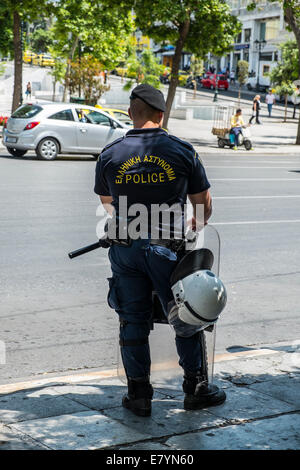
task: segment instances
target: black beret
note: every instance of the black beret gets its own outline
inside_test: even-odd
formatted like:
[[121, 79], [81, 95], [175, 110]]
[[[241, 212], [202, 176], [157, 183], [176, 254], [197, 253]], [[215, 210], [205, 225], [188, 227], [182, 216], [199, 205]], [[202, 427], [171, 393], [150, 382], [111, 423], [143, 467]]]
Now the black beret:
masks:
[[142, 84], [135, 87], [132, 91], [130, 98], [131, 99], [139, 98], [147, 104], [156, 109], [160, 111], [165, 112], [166, 106], [165, 100], [162, 92], [148, 84]]

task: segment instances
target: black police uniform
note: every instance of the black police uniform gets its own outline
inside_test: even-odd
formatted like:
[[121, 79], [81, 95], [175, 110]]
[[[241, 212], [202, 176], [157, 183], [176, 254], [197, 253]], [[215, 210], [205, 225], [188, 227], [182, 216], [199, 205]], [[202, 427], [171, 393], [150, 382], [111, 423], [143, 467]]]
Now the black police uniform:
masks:
[[[115, 210], [119, 214], [119, 196], [127, 196], [127, 208], [137, 203], [143, 204], [148, 208], [153, 204], [178, 204], [183, 207], [187, 199], [187, 194], [201, 193], [210, 187], [204, 168], [198, 154], [190, 144], [171, 135], [162, 128], [130, 129], [126, 135], [109, 145], [102, 152], [96, 165], [95, 192], [103, 196], [112, 196]], [[134, 241], [128, 247], [113, 245], [110, 249], [109, 256], [113, 275], [110, 281], [110, 289], [108, 299], [109, 305], [116, 310], [120, 319], [120, 340], [123, 363], [128, 378], [139, 381], [147, 378], [150, 373], [150, 354], [148, 340], [150, 331], [152, 308], [152, 290], [157, 292], [166, 315], [168, 311], [168, 303], [174, 298], [170, 286], [170, 276], [177, 262], [177, 254], [166, 246], [152, 243], [150, 235]], [[186, 373], [196, 374], [201, 365], [201, 351], [197, 335], [192, 332], [190, 337], [183, 337], [177, 332], [176, 343], [181, 365]], [[177, 228], [172, 227], [176, 233]], [[165, 229], [161, 224], [160, 229]], [[139, 98], [143, 99], [143, 94]]]

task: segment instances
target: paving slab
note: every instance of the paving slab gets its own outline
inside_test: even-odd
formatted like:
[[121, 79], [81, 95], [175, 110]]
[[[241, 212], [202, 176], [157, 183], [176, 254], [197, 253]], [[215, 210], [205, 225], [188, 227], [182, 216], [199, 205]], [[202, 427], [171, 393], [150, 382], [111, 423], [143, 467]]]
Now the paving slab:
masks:
[[47, 447], [40, 444], [27, 436], [21, 434], [13, 431], [8, 427], [0, 424], [0, 452], [4, 450], [47, 450]]
[[173, 437], [167, 440], [164, 444], [175, 450], [258, 450], [299, 450], [300, 444], [300, 414], [289, 414], [278, 417], [260, 420], [254, 422], [220, 428], [207, 431], [187, 434]]
[[54, 450], [88, 450], [101, 449], [143, 440], [150, 439], [150, 435], [144, 432], [140, 432], [133, 429], [130, 430], [120, 422], [105, 416], [101, 413], [93, 411], [89, 411], [53, 417], [37, 420], [28, 421], [11, 425], [12, 429], [23, 433]]
[[[53, 387], [56, 393], [92, 409], [99, 411], [117, 407], [119, 407], [122, 401], [122, 397], [127, 391], [127, 387], [117, 379], [101, 379], [93, 381], [88, 381], [85, 383], [70, 385], [64, 385]], [[172, 398], [181, 394], [180, 390], [172, 390], [154, 387], [154, 398], [160, 399], [167, 398]]]
[[250, 386], [251, 389], [256, 390], [261, 393], [268, 395], [282, 401], [287, 402], [295, 406], [300, 412], [300, 376], [290, 376], [288, 375], [284, 377], [276, 377], [272, 379], [262, 383], [256, 383]]
[[286, 412], [295, 411], [297, 407], [273, 398], [269, 396], [246, 387], [237, 387], [231, 386], [226, 391], [227, 398], [223, 405], [209, 409], [210, 413], [216, 416], [230, 420], [246, 420], [270, 416]]
[[[158, 437], [167, 436], [173, 434], [178, 434], [199, 429], [222, 425], [227, 420], [217, 417], [205, 410], [195, 411], [190, 412], [183, 409], [183, 401], [178, 399], [166, 399], [162, 400], [154, 399], [152, 405], [152, 415], [147, 419], [136, 417], [129, 411], [121, 407], [107, 410], [103, 413], [111, 418], [115, 419], [127, 426], [129, 433], [132, 430], [149, 434], [154, 437]], [[221, 405], [217, 408], [220, 408], [224, 405]]]
[[36, 390], [30, 390], [22, 391], [7, 395], [0, 395], [0, 421], [3, 423], [11, 423], [55, 416], [63, 414], [74, 413], [82, 411], [88, 411], [87, 407], [70, 400], [63, 396], [59, 396], [52, 388], [43, 388]]
[[138, 450], [157, 451], [170, 451], [170, 447], [158, 442], [154, 442], [150, 441], [152, 442], [143, 442], [135, 444], [131, 446], [127, 446], [123, 447], [123, 446], [119, 449], [122, 450], [133, 451]]

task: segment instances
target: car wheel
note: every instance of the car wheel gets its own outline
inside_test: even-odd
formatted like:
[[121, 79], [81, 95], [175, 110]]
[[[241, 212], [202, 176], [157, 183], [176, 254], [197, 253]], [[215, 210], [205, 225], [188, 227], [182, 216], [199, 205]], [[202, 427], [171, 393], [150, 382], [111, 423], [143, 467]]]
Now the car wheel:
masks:
[[247, 84], [247, 88], [250, 92], [252, 90], [252, 86], [249, 84]]
[[244, 146], [246, 150], [251, 150], [252, 146], [252, 144], [250, 140], [245, 140], [244, 142]]
[[10, 147], [7, 147], [7, 151], [13, 156], [18, 157], [20, 157], [24, 156], [27, 152], [27, 150], [22, 150]]
[[48, 160], [54, 160], [57, 156], [59, 149], [59, 147], [57, 141], [53, 138], [49, 137], [44, 139], [38, 144], [37, 150], [36, 148], [36, 153], [39, 159]]

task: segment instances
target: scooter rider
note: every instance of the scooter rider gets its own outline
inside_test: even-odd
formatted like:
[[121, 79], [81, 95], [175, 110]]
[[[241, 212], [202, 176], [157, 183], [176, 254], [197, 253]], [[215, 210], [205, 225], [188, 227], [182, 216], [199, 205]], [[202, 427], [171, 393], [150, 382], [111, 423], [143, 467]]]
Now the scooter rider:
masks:
[[[170, 207], [175, 204], [179, 204], [182, 210], [188, 196], [193, 206], [195, 216], [197, 203], [204, 205], [204, 218], [206, 223], [212, 212], [209, 185], [201, 159], [190, 144], [170, 135], [162, 128], [163, 116], [166, 107], [163, 95], [160, 91], [143, 83], [132, 90], [128, 113], [133, 121], [133, 128], [123, 137], [106, 146], [99, 157], [96, 168], [95, 189], [105, 207], [120, 218], [120, 198], [126, 196], [128, 211], [135, 204], [142, 204], [150, 210], [155, 204], [164, 204]], [[153, 389], [150, 383], [150, 353], [148, 339], [150, 332], [152, 309], [152, 290], [157, 292], [166, 315], [168, 314], [168, 304], [173, 298], [170, 282], [171, 275], [178, 262], [176, 247], [178, 231], [183, 233], [183, 211], [178, 218], [174, 217], [166, 228], [160, 221], [158, 229], [160, 235], [154, 239], [149, 228], [148, 234], [135, 240], [129, 240], [128, 245], [114, 244], [110, 247], [109, 256], [113, 276], [109, 279], [110, 288], [108, 298], [109, 305], [116, 310], [120, 321], [120, 340], [122, 359], [128, 382], [128, 394], [123, 397], [122, 405], [140, 416], [149, 416], [151, 412], [151, 404]], [[180, 336], [180, 332], [176, 332], [176, 347], [184, 373], [183, 389], [187, 397], [193, 397], [193, 410], [222, 403], [226, 397], [224, 392], [207, 384], [199, 387], [199, 371], [201, 367], [201, 346], [199, 340], [199, 328], [190, 326], [190, 336]], [[171, 231], [167, 240], [163, 235], [166, 229]]]
[[234, 137], [235, 145], [233, 149], [236, 150], [239, 144], [238, 137], [241, 132], [243, 127], [246, 127], [244, 121], [242, 117], [242, 111], [239, 107], [236, 111], [236, 113], [232, 116], [231, 121], [231, 128], [230, 133], [234, 135]]

